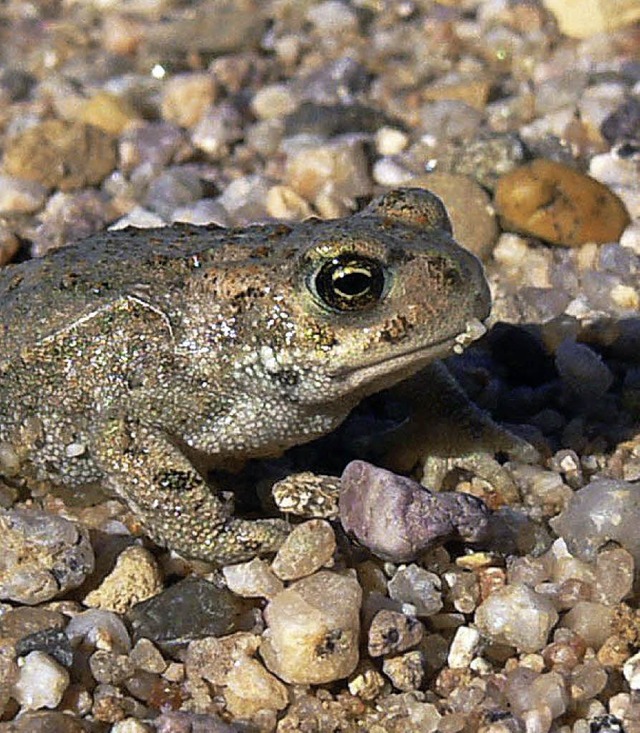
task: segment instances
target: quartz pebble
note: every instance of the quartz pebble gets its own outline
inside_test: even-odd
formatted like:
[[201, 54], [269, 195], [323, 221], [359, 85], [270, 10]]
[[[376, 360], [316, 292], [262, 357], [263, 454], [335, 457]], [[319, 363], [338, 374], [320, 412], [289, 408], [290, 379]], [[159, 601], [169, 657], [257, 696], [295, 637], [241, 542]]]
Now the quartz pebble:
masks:
[[293, 531], [288, 536], [276, 554], [271, 567], [276, 576], [282, 580], [294, 580], [311, 574], [328, 564], [331, 560], [336, 548], [336, 542], [335, 535], [331, 526], [327, 521], [320, 519], [308, 521], [295, 527]]
[[550, 523], [555, 532], [564, 539], [571, 553], [582, 559], [591, 562], [596, 559], [598, 549], [610, 541], [615, 541], [631, 553], [636, 564], [640, 562], [640, 538], [637, 531], [640, 521], [640, 485], [611, 479], [597, 479], [575, 493], [567, 508], [557, 517], [552, 519]]
[[613, 609], [602, 604], [585, 600], [577, 603], [565, 615], [562, 620], [562, 625], [570, 629], [580, 635], [588, 645], [595, 649], [599, 649], [612, 634]]
[[447, 660], [448, 664], [451, 669], [464, 668], [468, 668], [472, 660], [480, 645], [480, 634], [474, 627], [462, 626], [457, 629], [451, 644]]
[[488, 511], [483, 502], [475, 497], [461, 493], [433, 493], [411, 480], [361, 461], [353, 461], [344, 469], [339, 503], [340, 519], [345, 530], [378, 556], [395, 562], [412, 560], [428, 548], [457, 536], [465, 541], [473, 542], [486, 538], [488, 530]]
[[287, 706], [288, 702], [287, 688], [257, 660], [245, 658], [239, 661], [232, 667], [227, 676], [224, 694], [227, 707], [232, 714], [239, 718], [250, 718], [262, 709], [275, 710], [282, 710]]
[[478, 607], [475, 616], [476, 627], [495, 642], [510, 645], [526, 652], [540, 651], [544, 646], [551, 630], [558, 621], [558, 616], [551, 601], [522, 584], [512, 584], [495, 591]]
[[269, 669], [284, 681], [300, 684], [321, 684], [349, 676], [357, 666], [358, 658], [359, 614], [362, 591], [357, 581], [349, 575], [342, 575], [325, 570], [297, 581], [272, 599], [263, 613], [268, 626], [260, 649], [260, 653]]
[[94, 556], [86, 529], [63, 518], [34, 510], [0, 510], [0, 549], [2, 553], [2, 566], [0, 570], [0, 598], [33, 605], [48, 600], [79, 586], [94, 569]]
[[73, 646], [78, 646], [82, 643], [91, 646], [121, 653], [129, 652], [131, 645], [131, 641], [128, 630], [121, 618], [112, 612], [103, 610], [93, 609], [75, 615], [66, 627], [65, 632]]
[[283, 590], [284, 586], [280, 579], [266, 561], [259, 558], [255, 558], [249, 562], [225, 566], [222, 571], [229, 589], [240, 596], [247, 597], [261, 597], [270, 598]]
[[91, 607], [114, 611], [118, 613], [124, 613], [137, 603], [145, 600], [161, 592], [163, 588], [162, 577], [155, 559], [151, 553], [142, 547], [133, 546], [125, 549], [117, 558], [115, 567], [96, 589], [90, 592], [84, 599], [84, 605]]
[[417, 615], [426, 617], [431, 616], [439, 612], [443, 605], [441, 589], [441, 581], [438, 575], [414, 564], [399, 567], [387, 586], [391, 598], [402, 603], [407, 603], [413, 606]]
[[567, 246], [576, 246], [589, 242], [616, 242], [629, 222], [629, 216], [622, 202], [605, 186], [592, 178], [554, 161], [539, 159], [506, 174], [499, 180], [495, 193], [495, 206], [506, 227], [531, 234], [552, 243]]
[[65, 691], [69, 684], [69, 675], [67, 671], [42, 651], [32, 651], [22, 661], [18, 678], [14, 686], [14, 694], [17, 701], [24, 710], [35, 710], [43, 708], [53, 709], [59, 704]]

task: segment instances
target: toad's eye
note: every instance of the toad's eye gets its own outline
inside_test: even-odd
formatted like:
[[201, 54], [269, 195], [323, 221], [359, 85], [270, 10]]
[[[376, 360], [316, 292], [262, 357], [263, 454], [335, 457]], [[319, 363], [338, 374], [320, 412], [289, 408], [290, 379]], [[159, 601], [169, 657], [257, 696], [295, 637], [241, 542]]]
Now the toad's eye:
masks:
[[336, 310], [343, 311], [355, 311], [364, 310], [373, 306], [379, 301], [383, 293], [385, 285], [385, 272], [382, 264], [373, 259], [352, 253], [346, 253], [331, 259], [321, 266], [314, 277], [314, 284], [317, 295], [325, 304]]

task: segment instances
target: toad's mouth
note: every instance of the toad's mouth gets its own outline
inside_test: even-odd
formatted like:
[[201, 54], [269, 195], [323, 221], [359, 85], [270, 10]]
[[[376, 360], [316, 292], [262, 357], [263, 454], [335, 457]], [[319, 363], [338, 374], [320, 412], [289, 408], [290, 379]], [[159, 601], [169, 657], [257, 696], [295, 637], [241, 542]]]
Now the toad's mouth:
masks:
[[353, 389], [366, 385], [374, 385], [379, 380], [383, 381], [385, 386], [389, 386], [395, 381], [399, 381], [417, 371], [428, 364], [438, 359], [444, 358], [452, 353], [461, 353], [472, 342], [484, 335], [487, 331], [486, 327], [479, 319], [471, 319], [467, 323], [464, 331], [455, 335], [434, 343], [423, 344], [392, 355], [385, 355], [364, 365], [342, 367], [331, 374], [332, 378], [343, 382]]

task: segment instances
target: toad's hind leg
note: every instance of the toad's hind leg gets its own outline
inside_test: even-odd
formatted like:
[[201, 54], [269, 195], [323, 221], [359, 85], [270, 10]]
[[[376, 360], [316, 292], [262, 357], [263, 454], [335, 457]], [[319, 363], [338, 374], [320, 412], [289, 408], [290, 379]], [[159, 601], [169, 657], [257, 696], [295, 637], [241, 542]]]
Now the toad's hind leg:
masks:
[[237, 562], [277, 550], [289, 532], [288, 524], [280, 519], [249, 520], [232, 517], [229, 504], [219, 499], [187, 459], [162, 431], [121, 415], [105, 418], [97, 432], [94, 444], [95, 458], [117, 494], [125, 500], [132, 510], [142, 521], [153, 539], [183, 555], [222, 564]]

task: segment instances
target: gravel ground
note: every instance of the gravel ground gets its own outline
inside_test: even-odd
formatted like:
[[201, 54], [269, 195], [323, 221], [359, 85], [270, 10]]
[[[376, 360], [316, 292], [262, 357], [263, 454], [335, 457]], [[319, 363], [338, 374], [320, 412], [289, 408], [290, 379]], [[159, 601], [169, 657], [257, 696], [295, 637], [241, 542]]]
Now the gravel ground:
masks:
[[[67, 0], [60, 2], [9, 0], [0, 6], [0, 264], [29, 259], [108, 227], [156, 227], [181, 222], [235, 226], [275, 219], [346, 216], [378, 193], [403, 185], [428, 187], [443, 198], [451, 214], [456, 238], [484, 260], [494, 299], [491, 332], [447, 365], [473, 401], [537, 450], [475, 453], [435, 460], [424, 445], [408, 466], [400, 454], [393, 463], [427, 486], [353, 458], [372, 460], [397, 407], [389, 395], [368, 401], [337, 434], [243, 478], [269, 499], [269, 476], [280, 478], [273, 495], [297, 525], [276, 557], [220, 568], [183, 560], [149, 543], [135, 519], [119, 502], [95, 496], [67, 504], [45, 490], [34, 496], [1, 482], [0, 731], [113, 731], [119, 733], [206, 731], [411, 731], [431, 733], [638, 733], [640, 729], [640, 535], [640, 33], [638, 0], [589, 0], [579, 12], [571, 2], [525, 0], [361, 0], [357, 1], [229, 0]], [[365, 518], [385, 511], [394, 519], [388, 533]], [[408, 505], [425, 508], [417, 527], [407, 520]]]

